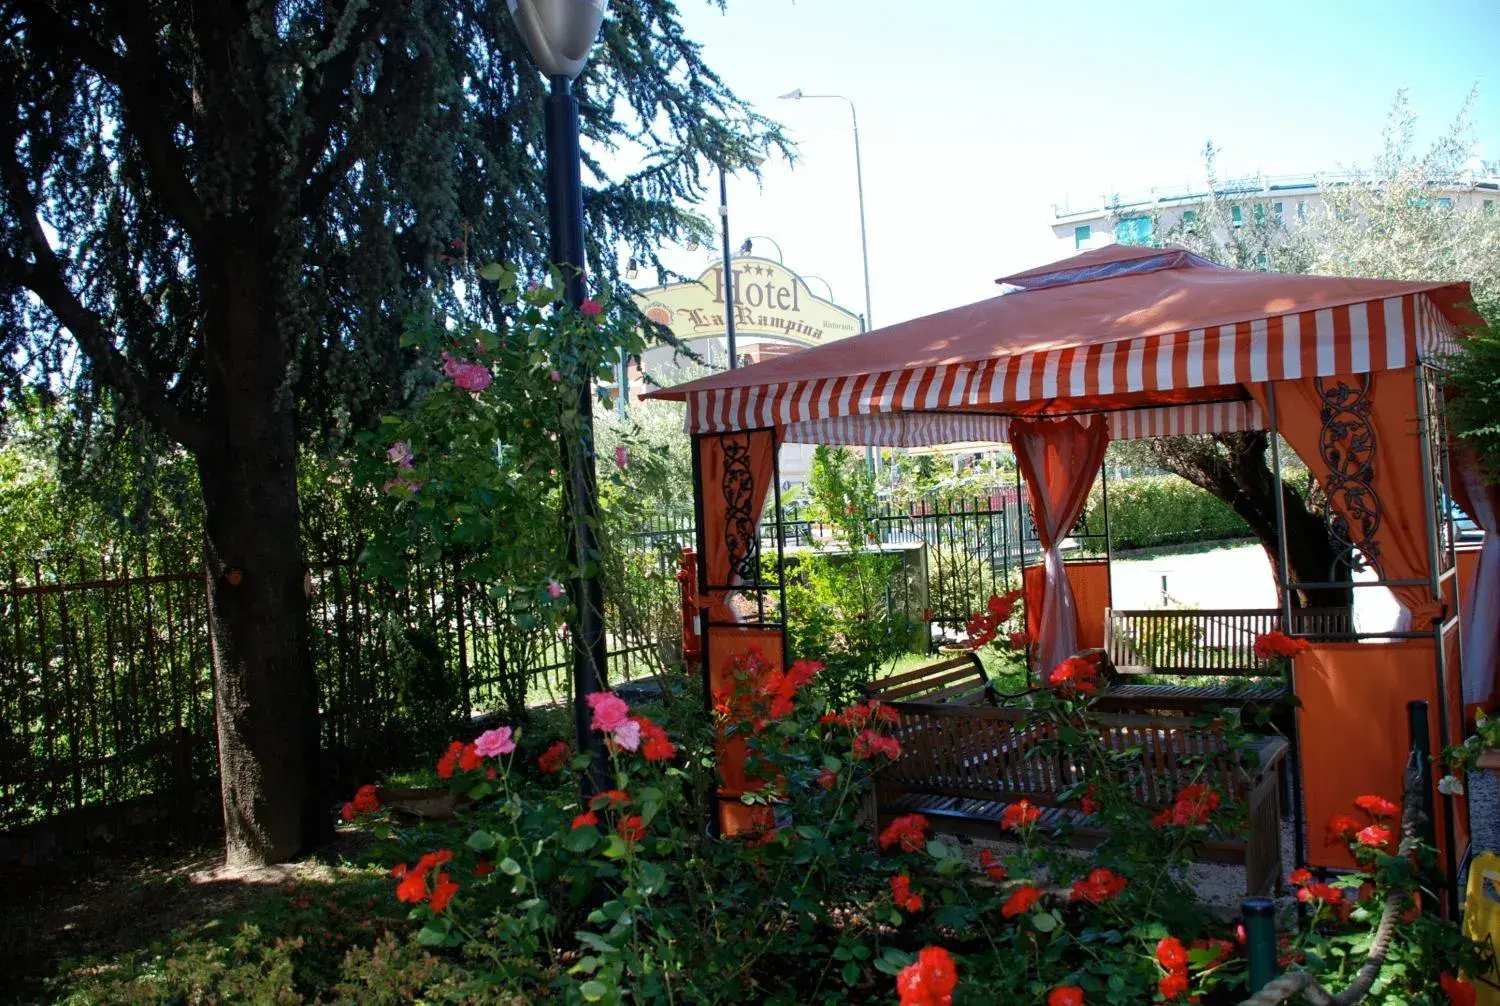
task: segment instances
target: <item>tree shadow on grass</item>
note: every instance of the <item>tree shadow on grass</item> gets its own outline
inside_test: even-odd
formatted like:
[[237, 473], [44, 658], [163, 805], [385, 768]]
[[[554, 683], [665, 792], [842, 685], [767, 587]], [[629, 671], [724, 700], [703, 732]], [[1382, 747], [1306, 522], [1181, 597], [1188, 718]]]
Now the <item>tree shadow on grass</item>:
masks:
[[302, 939], [296, 954], [298, 986], [334, 980], [345, 950], [353, 946], [371, 946], [383, 932], [404, 929], [405, 908], [394, 900], [389, 880], [378, 869], [357, 865], [368, 860], [369, 840], [363, 833], [345, 830], [333, 843], [307, 858], [278, 866], [232, 871], [224, 868], [221, 845], [202, 842], [161, 844], [106, 851], [46, 865], [10, 870], [2, 878], [9, 903], [0, 917], [0, 1001], [43, 1002], [80, 989], [82, 1001], [112, 1001], [123, 986], [159, 965], [161, 957], [211, 957], [235, 941], [245, 926], [257, 926], [263, 942]]

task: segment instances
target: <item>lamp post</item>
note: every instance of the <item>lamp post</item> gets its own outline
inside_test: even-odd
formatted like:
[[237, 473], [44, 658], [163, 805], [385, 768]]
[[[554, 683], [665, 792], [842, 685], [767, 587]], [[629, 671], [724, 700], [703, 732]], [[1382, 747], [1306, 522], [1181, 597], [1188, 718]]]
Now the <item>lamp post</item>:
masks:
[[[782, 100], [836, 100], [846, 102], [851, 114], [856, 165], [856, 174], [865, 300], [863, 330], [874, 328], [871, 302], [871, 289], [865, 207], [862, 177], [862, 162], [856, 109], [852, 100], [845, 96], [833, 94], [806, 94], [799, 88], [779, 96]], [[872, 448], [867, 448], [867, 464], [873, 473], [879, 471], [878, 456]]]
[[722, 248], [722, 284], [724, 293], [726, 337], [729, 369], [736, 369], [738, 365], [735, 330], [734, 277], [732, 270], [732, 261], [729, 216], [727, 196], [727, 172], [722, 164], [718, 167], [720, 204], [718, 210], [721, 220]]
[[856, 161], [856, 175], [861, 237], [861, 245], [866, 308], [865, 315], [865, 325], [867, 330], [873, 327], [873, 316], [871, 306], [871, 289], [865, 207], [862, 178], [862, 165], [857, 117], [855, 106], [851, 99], [841, 95], [805, 94], [800, 88], [779, 96], [782, 100], [818, 100], [827, 99], [844, 101], [850, 109], [853, 128], [854, 149]]
[[[545, 113], [551, 260], [563, 276], [565, 303], [575, 310], [584, 302], [584, 240], [578, 103], [572, 92], [572, 81], [583, 70], [603, 22], [608, 0], [507, 0], [509, 11], [536, 65], [549, 78], [550, 90]], [[599, 553], [595, 532], [599, 517], [592, 416], [592, 374], [579, 364], [570, 376], [575, 385], [580, 426], [576, 438], [563, 436], [565, 491], [570, 520], [569, 561], [576, 573], [570, 587], [577, 613], [573, 625], [574, 726], [578, 747], [594, 758], [584, 784], [589, 793], [601, 788], [603, 762], [601, 741], [591, 728], [591, 713], [586, 698], [603, 687], [606, 663], [602, 585], [596, 572], [587, 571]]]

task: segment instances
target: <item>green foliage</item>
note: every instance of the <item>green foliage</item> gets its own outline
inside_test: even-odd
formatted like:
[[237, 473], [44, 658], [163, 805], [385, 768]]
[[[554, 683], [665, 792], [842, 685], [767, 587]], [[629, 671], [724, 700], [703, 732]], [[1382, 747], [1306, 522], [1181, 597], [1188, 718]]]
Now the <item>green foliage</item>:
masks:
[[1472, 333], [1460, 345], [1459, 351], [1445, 361], [1449, 370], [1446, 406], [1453, 430], [1472, 447], [1487, 481], [1500, 481], [1500, 324], [1490, 324]]
[[818, 446], [808, 478], [809, 501], [804, 511], [809, 521], [831, 531], [831, 540], [814, 542], [814, 549], [789, 556], [785, 573], [788, 616], [787, 636], [791, 649], [827, 665], [822, 681], [832, 702], [852, 701], [861, 685], [873, 680], [879, 668], [910, 648], [913, 630], [904, 601], [908, 595], [902, 555], [882, 552], [871, 546], [877, 541], [875, 481], [863, 459], [844, 449]]
[[[1114, 548], [1145, 548], [1248, 536], [1251, 532], [1248, 526], [1227, 504], [1177, 475], [1111, 479], [1109, 486], [1109, 524]], [[1090, 526], [1102, 527], [1100, 487], [1096, 484], [1090, 495]]]

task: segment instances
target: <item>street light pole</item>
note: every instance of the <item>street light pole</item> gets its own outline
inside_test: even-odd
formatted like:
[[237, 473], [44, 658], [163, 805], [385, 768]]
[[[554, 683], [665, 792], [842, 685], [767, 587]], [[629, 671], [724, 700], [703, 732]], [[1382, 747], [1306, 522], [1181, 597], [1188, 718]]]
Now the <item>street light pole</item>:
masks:
[[[508, 8], [536, 64], [549, 79], [550, 89], [545, 108], [547, 176], [551, 259], [563, 278], [565, 304], [575, 312], [585, 299], [585, 262], [578, 105], [570, 84], [583, 68], [600, 29], [608, 0], [508, 0]], [[572, 624], [575, 735], [579, 750], [591, 754], [592, 766], [583, 783], [588, 794], [604, 787], [602, 743], [592, 728], [588, 696], [604, 688], [606, 663], [602, 584], [597, 573], [599, 508], [594, 451], [592, 374], [580, 362], [571, 375], [580, 416], [577, 437], [563, 435], [564, 487], [570, 522], [568, 557], [575, 574], [569, 590], [577, 612]]]
[[734, 279], [732, 268], [732, 261], [728, 203], [727, 198], [727, 174], [724, 167], [719, 165], [719, 194], [720, 198], [719, 213], [721, 220], [722, 248], [722, 285], [724, 294], [726, 335], [729, 360], [729, 369], [736, 369], [738, 365], [735, 328]]
[[856, 169], [856, 174], [865, 300], [865, 326], [867, 331], [874, 327], [871, 303], [871, 288], [865, 204], [862, 176], [862, 161], [856, 108], [852, 100], [842, 95], [806, 94], [798, 89], [779, 96], [786, 100], [838, 100], [846, 103], [851, 113]]
[[[862, 162], [857, 114], [854, 102], [846, 96], [833, 94], [806, 94], [800, 88], [779, 96], [786, 100], [837, 100], [845, 102], [850, 109], [856, 164], [856, 175], [865, 301], [865, 308], [862, 331], [873, 329], [873, 318], [867, 230], [862, 172]], [[879, 472], [878, 456], [873, 448], [867, 448], [867, 464], [872, 472]]]

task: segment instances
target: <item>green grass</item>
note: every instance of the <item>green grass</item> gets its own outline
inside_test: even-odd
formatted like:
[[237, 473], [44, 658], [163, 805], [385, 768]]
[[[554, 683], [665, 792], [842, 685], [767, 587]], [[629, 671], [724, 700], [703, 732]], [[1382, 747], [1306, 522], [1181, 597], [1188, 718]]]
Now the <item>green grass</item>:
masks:
[[[980, 658], [990, 679], [999, 691], [1009, 693], [1019, 692], [1027, 688], [1025, 667], [1018, 662], [1010, 660], [990, 649], [981, 650]], [[902, 655], [894, 662], [881, 668], [876, 678], [889, 677], [947, 659], [943, 654], [929, 653], [908, 653]]]

